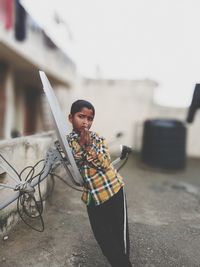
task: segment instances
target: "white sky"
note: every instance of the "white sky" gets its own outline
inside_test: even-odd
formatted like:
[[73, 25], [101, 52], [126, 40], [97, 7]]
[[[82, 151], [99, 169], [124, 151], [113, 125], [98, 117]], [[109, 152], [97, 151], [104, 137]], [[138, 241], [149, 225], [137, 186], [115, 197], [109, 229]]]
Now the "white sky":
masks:
[[[96, 68], [98, 65], [101, 71], [101, 76], [105, 78], [130, 79], [143, 79], [148, 78], [154, 80], [159, 84], [155, 100], [161, 104], [175, 106], [186, 106], [190, 103], [195, 84], [200, 82], [200, 18], [199, 14], [200, 8], [200, 0], [55, 0], [23, 0], [24, 3], [29, 4], [33, 12], [35, 6], [35, 13], [47, 27], [56, 38], [62, 48], [70, 54], [76, 62], [81, 74], [92, 78], [96, 73]], [[53, 8], [57, 10], [62, 19], [66, 21], [73, 35], [73, 40], [71, 43], [68, 37], [63, 34], [64, 28], [55, 29], [52, 25], [48, 27], [51, 23], [51, 15]]]

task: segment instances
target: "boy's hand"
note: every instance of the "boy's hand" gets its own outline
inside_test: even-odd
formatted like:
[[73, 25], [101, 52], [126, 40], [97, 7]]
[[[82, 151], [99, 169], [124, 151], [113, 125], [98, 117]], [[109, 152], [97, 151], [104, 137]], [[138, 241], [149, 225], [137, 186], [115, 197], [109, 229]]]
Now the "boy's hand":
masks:
[[85, 128], [85, 129], [82, 130], [80, 134], [80, 140], [79, 142], [81, 146], [90, 146], [92, 144], [92, 140], [91, 139], [89, 130]]

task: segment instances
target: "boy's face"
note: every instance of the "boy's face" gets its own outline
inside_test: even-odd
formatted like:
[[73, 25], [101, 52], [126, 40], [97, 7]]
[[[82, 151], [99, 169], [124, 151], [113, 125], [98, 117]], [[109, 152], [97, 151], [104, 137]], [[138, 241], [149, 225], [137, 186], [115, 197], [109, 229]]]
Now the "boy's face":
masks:
[[89, 109], [85, 107], [78, 112], [73, 115], [70, 114], [69, 117], [69, 121], [72, 123], [73, 127], [73, 128], [76, 132], [81, 133], [81, 131], [85, 130], [85, 129], [89, 130], [90, 129], [93, 122], [94, 116], [92, 109]]

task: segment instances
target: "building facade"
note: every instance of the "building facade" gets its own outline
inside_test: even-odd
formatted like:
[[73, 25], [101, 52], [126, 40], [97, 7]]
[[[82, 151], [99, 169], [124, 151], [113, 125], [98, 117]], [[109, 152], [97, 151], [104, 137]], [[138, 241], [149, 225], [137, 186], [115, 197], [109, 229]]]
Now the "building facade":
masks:
[[19, 1], [0, 1], [0, 120], [1, 124], [0, 139], [28, 135], [49, 130], [53, 127], [49, 112], [48, 106], [43, 95], [42, 85], [39, 76], [39, 70], [44, 70], [57, 94], [64, 95], [67, 100], [68, 95], [76, 79], [76, 67], [73, 61], [63, 52], [56, 45], [49, 37], [43, 29], [39, 27], [37, 23], [25, 10]]

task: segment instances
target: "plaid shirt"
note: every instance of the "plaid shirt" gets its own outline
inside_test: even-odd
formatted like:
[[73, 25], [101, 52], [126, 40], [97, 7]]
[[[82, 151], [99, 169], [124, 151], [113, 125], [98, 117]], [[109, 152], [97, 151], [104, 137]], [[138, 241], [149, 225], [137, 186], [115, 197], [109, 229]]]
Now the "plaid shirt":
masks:
[[81, 174], [84, 180], [82, 199], [88, 206], [92, 198], [97, 206], [110, 198], [119, 191], [119, 190], [124, 184], [122, 178], [119, 174], [115, 169], [111, 163], [111, 159], [109, 154], [107, 145], [104, 138], [99, 136], [98, 133], [90, 132], [90, 136], [92, 140], [92, 145], [87, 151], [79, 145], [79, 135], [73, 130], [67, 137], [69, 144], [72, 149], [73, 154], [78, 167]]

